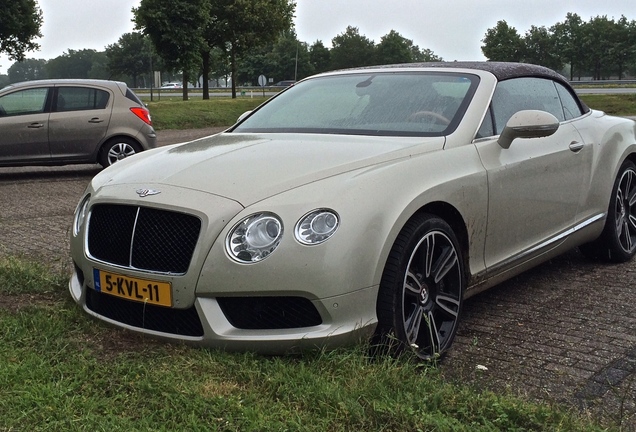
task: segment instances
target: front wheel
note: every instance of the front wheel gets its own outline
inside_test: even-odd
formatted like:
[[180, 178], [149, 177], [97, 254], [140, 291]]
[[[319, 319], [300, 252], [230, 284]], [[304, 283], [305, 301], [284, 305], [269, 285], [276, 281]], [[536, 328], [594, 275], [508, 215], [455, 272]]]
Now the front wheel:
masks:
[[133, 155], [141, 151], [139, 144], [135, 141], [129, 138], [122, 137], [120, 138], [116, 138], [109, 141], [102, 147], [99, 157], [99, 163], [105, 168], [120, 160]]
[[578, 247], [584, 255], [594, 258], [599, 258], [605, 261], [619, 263], [629, 261], [636, 253], [636, 165], [627, 159], [621, 166], [613, 187], [604, 229], [600, 237], [593, 242]]
[[412, 350], [420, 358], [428, 360], [443, 355], [451, 345], [455, 336], [462, 306], [465, 281], [464, 276], [464, 266], [458, 241], [451, 227], [443, 220], [435, 216], [423, 214], [415, 217], [409, 221], [400, 233], [393, 246], [386, 264], [381, 281], [377, 306], [378, 320], [378, 339], [382, 345], [396, 345], [397, 351]]

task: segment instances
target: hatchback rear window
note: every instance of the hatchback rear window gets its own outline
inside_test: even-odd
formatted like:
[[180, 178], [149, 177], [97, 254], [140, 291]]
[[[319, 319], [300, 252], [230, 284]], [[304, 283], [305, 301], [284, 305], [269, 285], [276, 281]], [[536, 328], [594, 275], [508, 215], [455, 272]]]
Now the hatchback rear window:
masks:
[[144, 104], [138, 96], [132, 91], [128, 88], [127, 87], [125, 97], [135, 102], [141, 106], [144, 106]]

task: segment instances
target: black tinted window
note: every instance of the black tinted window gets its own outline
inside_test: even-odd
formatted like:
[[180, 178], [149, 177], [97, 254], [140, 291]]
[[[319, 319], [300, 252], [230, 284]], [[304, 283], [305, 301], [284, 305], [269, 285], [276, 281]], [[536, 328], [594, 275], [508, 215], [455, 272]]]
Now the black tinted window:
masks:
[[477, 139], [481, 138], [488, 137], [495, 135], [493, 123], [492, 118], [492, 110], [489, 108], [485, 116], [481, 126], [476, 136]]
[[558, 93], [560, 97], [564, 112], [565, 119], [568, 120], [581, 116], [583, 113], [579, 104], [575, 98], [564, 86], [559, 83], [555, 83]]
[[58, 87], [57, 99], [54, 111], [61, 112], [83, 110], [104, 109], [107, 105], [109, 98], [109, 93], [105, 91], [97, 89], [84, 87]]
[[141, 106], [145, 106], [144, 105], [140, 98], [133, 92], [128, 88], [126, 90], [125, 97], [135, 102]]

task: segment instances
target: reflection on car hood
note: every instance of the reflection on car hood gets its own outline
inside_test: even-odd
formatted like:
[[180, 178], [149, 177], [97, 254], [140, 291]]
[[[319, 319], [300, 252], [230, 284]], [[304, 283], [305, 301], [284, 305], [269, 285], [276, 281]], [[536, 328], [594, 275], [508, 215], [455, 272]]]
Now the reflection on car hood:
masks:
[[246, 206], [275, 194], [328, 177], [352, 170], [420, 153], [443, 148], [445, 138], [408, 138], [298, 134], [240, 134], [224, 133], [188, 143], [142, 153], [129, 161], [119, 162], [101, 174], [97, 184], [105, 182], [110, 185], [131, 183], [168, 184], [215, 194], [235, 200]]

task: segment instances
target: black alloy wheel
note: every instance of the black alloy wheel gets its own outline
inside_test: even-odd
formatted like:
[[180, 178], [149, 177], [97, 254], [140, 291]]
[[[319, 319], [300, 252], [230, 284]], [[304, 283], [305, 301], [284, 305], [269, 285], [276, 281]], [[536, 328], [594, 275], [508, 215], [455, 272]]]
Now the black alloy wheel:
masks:
[[449, 349], [455, 336], [463, 302], [463, 294], [465, 286], [464, 265], [458, 241], [452, 229], [444, 220], [432, 215], [423, 214], [416, 216], [407, 223], [397, 238], [387, 261], [381, 282], [377, 308], [378, 318], [378, 339], [384, 346], [396, 345], [397, 351], [412, 350], [420, 359], [431, 360], [441, 356]]
[[636, 253], [636, 166], [631, 160], [625, 160], [621, 166], [612, 190], [605, 226], [601, 235], [597, 240], [579, 247], [582, 253], [587, 256], [609, 262], [620, 263], [631, 260]]

